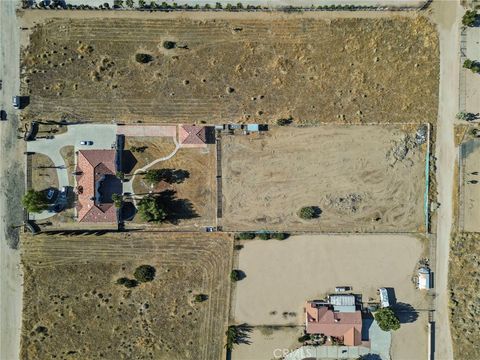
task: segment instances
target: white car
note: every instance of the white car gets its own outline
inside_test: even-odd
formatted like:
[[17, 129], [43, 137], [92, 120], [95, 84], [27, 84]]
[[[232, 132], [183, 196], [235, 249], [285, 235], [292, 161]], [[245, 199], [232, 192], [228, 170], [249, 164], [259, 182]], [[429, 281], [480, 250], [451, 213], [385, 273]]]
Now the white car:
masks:
[[89, 141], [85, 140], [84, 141], [80, 141], [80, 145], [93, 145], [93, 141]]

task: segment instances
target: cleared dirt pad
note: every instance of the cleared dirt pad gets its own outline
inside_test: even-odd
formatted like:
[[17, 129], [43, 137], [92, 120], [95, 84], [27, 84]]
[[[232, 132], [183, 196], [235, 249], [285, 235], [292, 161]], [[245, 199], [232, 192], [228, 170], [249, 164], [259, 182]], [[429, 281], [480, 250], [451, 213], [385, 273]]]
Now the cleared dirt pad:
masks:
[[[423, 197], [425, 186], [424, 171], [425, 145], [415, 146], [412, 142], [414, 131], [391, 126], [327, 126], [306, 128], [274, 128], [261, 136], [222, 136], [223, 213], [222, 224], [227, 230], [312, 230], [326, 232], [380, 231], [403, 232], [416, 232], [424, 225], [423, 206]], [[302, 206], [318, 206], [322, 212], [318, 218], [310, 220], [301, 220], [296, 213]]]
[[[127, 18], [106, 12], [104, 18], [95, 18], [88, 12], [77, 12], [77, 18], [69, 19], [72, 12], [58, 13], [64, 19], [51, 19], [35, 28], [31, 36], [29, 45], [23, 57], [23, 89], [31, 95], [31, 102], [26, 111], [33, 118], [47, 118], [76, 117], [90, 121], [117, 121], [208, 122], [231, 121], [266, 122], [290, 116], [300, 122], [420, 122], [436, 120], [438, 78], [438, 39], [433, 25], [422, 17], [352, 18], [361, 16], [353, 13], [350, 18], [332, 19], [331, 14], [217, 14], [156, 14], [148, 19]], [[141, 64], [134, 60], [136, 52], [151, 55], [152, 62]], [[163, 47], [164, 40], [177, 42], [177, 48], [168, 50]]]
[[480, 268], [480, 235], [473, 233], [461, 233], [454, 238], [451, 243], [449, 275], [450, 299], [450, 318], [454, 353], [456, 359], [480, 359], [480, 329], [478, 325], [478, 320], [480, 316], [480, 295], [479, 290]]
[[[228, 276], [231, 265], [231, 241], [226, 237], [197, 234], [177, 235], [139, 233], [135, 235], [105, 235], [101, 238], [92, 236], [70, 237], [39, 237], [23, 239], [23, 256], [25, 280], [22, 343], [22, 359], [48, 359], [52, 358], [93, 359], [219, 359], [223, 351], [223, 334], [225, 330], [230, 283]], [[129, 289], [115, 283], [119, 277], [132, 277], [135, 267], [142, 264], [150, 264], [156, 267], [156, 278], [151, 282]], [[202, 303], [193, 303], [194, 294], [207, 294], [209, 299]]]

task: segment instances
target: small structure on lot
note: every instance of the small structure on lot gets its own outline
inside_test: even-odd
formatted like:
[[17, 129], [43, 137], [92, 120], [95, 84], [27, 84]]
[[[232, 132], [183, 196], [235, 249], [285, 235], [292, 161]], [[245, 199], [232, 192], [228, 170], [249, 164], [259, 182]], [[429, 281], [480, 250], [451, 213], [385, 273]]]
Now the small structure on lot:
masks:
[[430, 289], [430, 272], [429, 268], [425, 267], [420, 267], [418, 271], [418, 288], [422, 290], [426, 290]]
[[178, 138], [179, 144], [183, 147], [204, 147], [208, 144], [213, 143], [212, 139], [213, 135], [213, 128], [208, 126], [188, 125], [179, 125], [178, 129]]
[[[330, 297], [330, 301], [335, 301], [338, 305], [334, 305], [323, 302], [307, 301], [305, 309], [306, 319], [306, 333], [313, 335], [322, 335], [335, 338], [346, 346], [358, 346], [362, 345], [362, 318], [361, 311], [355, 309], [355, 304], [353, 308], [349, 305], [352, 299], [347, 296], [339, 298], [335, 295]], [[343, 311], [336, 311], [335, 308], [336, 307]]]
[[116, 154], [116, 150], [80, 150], [77, 155], [76, 182], [76, 191], [78, 198], [76, 209], [77, 211], [77, 218], [79, 222], [108, 222], [112, 223], [117, 221], [117, 212], [112, 199], [112, 193], [122, 194], [122, 183], [116, 176], [117, 169], [115, 164]]

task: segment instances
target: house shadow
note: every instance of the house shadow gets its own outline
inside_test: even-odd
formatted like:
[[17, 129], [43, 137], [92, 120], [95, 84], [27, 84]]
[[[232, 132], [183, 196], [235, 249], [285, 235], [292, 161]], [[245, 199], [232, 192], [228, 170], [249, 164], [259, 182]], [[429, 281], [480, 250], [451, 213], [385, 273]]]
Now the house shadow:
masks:
[[394, 305], [393, 304], [392, 309], [400, 320], [400, 323], [410, 323], [415, 322], [418, 318], [419, 314], [418, 313], [412, 305], [405, 303], [399, 302]]
[[374, 319], [373, 315], [369, 312], [367, 313], [363, 313], [362, 316], [362, 332], [361, 337], [362, 335], [362, 341], [366, 341], [370, 340], [370, 328], [373, 323]]
[[137, 163], [137, 160], [133, 154], [130, 150], [123, 150], [122, 153], [122, 170], [125, 174], [129, 174], [133, 169]]

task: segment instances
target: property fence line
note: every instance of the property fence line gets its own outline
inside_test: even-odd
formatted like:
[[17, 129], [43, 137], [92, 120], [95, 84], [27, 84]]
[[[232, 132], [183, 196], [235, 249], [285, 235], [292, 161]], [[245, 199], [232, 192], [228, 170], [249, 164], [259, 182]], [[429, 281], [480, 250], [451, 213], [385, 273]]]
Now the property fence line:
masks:
[[462, 28], [460, 32], [460, 46], [459, 79], [459, 112], [466, 112], [466, 97], [467, 93], [466, 84], [466, 72], [463, 68], [463, 64], [467, 57], [466, 50], [467, 52], [467, 28]]
[[222, 170], [221, 161], [222, 163], [221, 154], [221, 134], [217, 134], [216, 137], [216, 208], [217, 206], [216, 213], [216, 226], [219, 227], [219, 219], [221, 219], [223, 214], [222, 207]]
[[458, 225], [458, 229], [462, 232], [464, 229], [464, 221], [465, 213], [464, 209], [465, 203], [464, 178], [465, 157], [464, 154], [465, 150], [464, 148], [464, 144], [459, 145], [458, 158], [458, 200], [459, 198], [458, 205], [458, 215], [457, 219]]
[[430, 220], [429, 191], [429, 183], [430, 161], [430, 132], [431, 128], [429, 123], [427, 123], [427, 147], [425, 165], [425, 188], [424, 201], [425, 223], [425, 233], [428, 234], [429, 232], [430, 223], [429, 218]]

